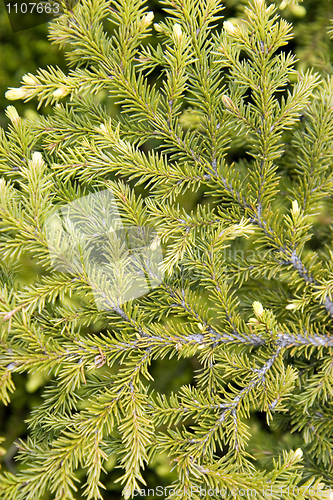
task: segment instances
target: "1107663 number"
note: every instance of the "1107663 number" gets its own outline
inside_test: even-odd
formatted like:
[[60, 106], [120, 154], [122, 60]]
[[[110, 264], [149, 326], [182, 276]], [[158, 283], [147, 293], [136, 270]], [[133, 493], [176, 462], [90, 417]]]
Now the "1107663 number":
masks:
[[5, 5], [8, 9], [8, 14], [19, 14], [34, 13], [43, 14], [41, 13], [48, 14], [56, 14], [60, 13], [59, 4], [54, 2], [55, 3], [45, 2], [38, 3], [9, 3]]

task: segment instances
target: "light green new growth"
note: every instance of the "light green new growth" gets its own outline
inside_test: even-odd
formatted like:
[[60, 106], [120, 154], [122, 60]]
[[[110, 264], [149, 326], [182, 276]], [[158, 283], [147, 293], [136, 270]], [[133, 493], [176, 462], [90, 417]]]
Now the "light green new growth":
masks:
[[[142, 0], [83, 0], [50, 26], [50, 40], [66, 48], [70, 69], [66, 75], [58, 68], [41, 69], [23, 77], [22, 88], [7, 91], [8, 99], [33, 99], [53, 106], [51, 114], [31, 120], [21, 119], [12, 105], [6, 109], [12, 125], [0, 138], [0, 199], [2, 271], [1, 312], [1, 399], [7, 405], [15, 388], [10, 374], [43, 370], [51, 380], [44, 389], [44, 402], [30, 414], [28, 439], [19, 443], [19, 456], [25, 465], [15, 474], [1, 470], [0, 500], [35, 500], [47, 493], [55, 500], [78, 498], [75, 492], [89, 499], [103, 499], [101, 476], [110, 457], [116, 457], [125, 499], [144, 486], [144, 469], [157, 453], [167, 453], [177, 476], [173, 499], [202, 499], [190, 487], [217, 488], [233, 499], [232, 491], [253, 490], [257, 499], [267, 499], [263, 488], [271, 487], [275, 498], [294, 499], [322, 499], [333, 477], [332, 451], [333, 437], [333, 371], [332, 354], [333, 280], [332, 239], [318, 252], [310, 246], [314, 225], [322, 223], [316, 216], [323, 208], [332, 209], [333, 79], [321, 77], [311, 70], [301, 75], [294, 70], [295, 58], [285, 47], [292, 37], [292, 27], [277, 15], [275, 7], [258, 0], [248, 5], [243, 23], [221, 22], [224, 7], [215, 0], [162, 0], [165, 16], [155, 27], [159, 44], [148, 44], [153, 18]], [[165, 245], [162, 283], [147, 295], [120, 305], [107, 293], [104, 310], [97, 309], [87, 269], [76, 270], [65, 260], [63, 272], [53, 268], [44, 222], [53, 209], [103, 188], [112, 190], [125, 226], [154, 226]], [[278, 460], [271, 460], [266, 470], [256, 465], [249, 418], [254, 412], [264, 412], [268, 425], [287, 427], [301, 436], [305, 451], [285, 449]], [[200, 366], [193, 383], [168, 396], [152, 390], [151, 362], [165, 357], [194, 358]], [[18, 287], [16, 263], [28, 254], [39, 266], [32, 284]], [[119, 105], [122, 113], [111, 117], [98, 98], [100, 90], [107, 91]], [[182, 205], [186, 195], [200, 201], [190, 214]], [[93, 286], [96, 292], [102, 288], [104, 275], [95, 273]], [[90, 325], [99, 324], [100, 333], [90, 333]], [[231, 250], [237, 245], [244, 250], [241, 257]], [[138, 194], [138, 185], [147, 187]]]

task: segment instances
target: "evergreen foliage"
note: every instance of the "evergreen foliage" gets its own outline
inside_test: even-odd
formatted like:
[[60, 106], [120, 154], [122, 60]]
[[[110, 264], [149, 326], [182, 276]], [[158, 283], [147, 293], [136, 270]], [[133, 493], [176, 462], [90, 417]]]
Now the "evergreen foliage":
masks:
[[[8, 121], [2, 110], [9, 104], [4, 94], [8, 88], [16, 85], [24, 74], [30, 71], [34, 71], [40, 66], [52, 65], [56, 64], [66, 69], [66, 63], [63, 56], [56, 46], [52, 47], [47, 39], [47, 25], [41, 25], [31, 29], [16, 33], [12, 33], [5, 6], [5, 2], [0, 2], [0, 44], [1, 48], [0, 53], [0, 105], [1, 111], [0, 122], [0, 126], [4, 127]], [[24, 105], [24, 103], [18, 103], [17, 110], [25, 116], [31, 115], [35, 110], [35, 105], [31, 106]]]
[[[17, 474], [3, 470], [0, 476], [1, 500], [75, 499], [79, 493], [89, 499], [104, 498], [102, 477], [109, 458], [116, 457], [124, 498], [130, 498], [145, 485], [145, 467], [160, 453], [167, 453], [177, 477], [170, 499], [222, 498], [220, 493], [201, 495], [199, 488], [225, 490], [226, 499], [250, 490], [257, 499], [273, 498], [326, 499], [333, 476], [332, 361], [333, 272], [331, 227], [324, 226], [332, 210], [333, 78], [311, 70], [296, 72], [294, 55], [285, 47], [292, 38], [292, 26], [276, 14], [276, 7], [257, 0], [247, 5], [242, 22], [221, 24], [223, 6], [216, 0], [162, 0], [166, 17], [155, 26], [159, 42], [151, 45], [145, 40], [151, 32], [153, 17], [142, 0], [84, 0], [51, 25], [51, 40], [67, 50], [68, 72], [52, 66], [24, 76], [21, 88], [8, 90], [8, 99], [37, 100], [54, 107], [51, 115], [23, 120], [12, 105], [6, 109], [11, 124], [0, 140], [1, 280], [1, 399], [7, 405], [14, 390], [13, 374], [42, 372], [50, 379], [43, 392], [44, 401], [30, 415], [28, 439], [19, 442], [19, 458], [23, 464]], [[111, 292], [103, 294], [103, 274], [96, 272], [91, 282], [86, 264], [76, 266], [58, 252], [63, 270], [55, 269], [44, 224], [52, 210], [87, 194], [107, 189], [113, 191], [124, 226], [154, 226], [165, 246], [162, 283], [146, 295], [121, 305]], [[263, 464], [252, 438], [255, 432], [250, 420], [254, 414], [264, 415], [269, 428], [296, 433], [303, 451], [285, 446], [277, 458]], [[195, 360], [194, 380], [169, 395], [153, 389], [153, 364], [168, 358]], [[92, 98], [103, 88], [118, 102], [121, 114], [110, 116], [104, 106]], [[35, 274], [29, 286], [19, 286], [20, 265], [28, 257], [35, 259]], [[188, 193], [196, 193], [196, 206], [191, 212], [184, 208]], [[104, 309], [97, 308], [93, 291], [104, 295]], [[112, 36], [108, 35], [103, 22], [115, 27]], [[316, 245], [316, 234], [327, 234]]]

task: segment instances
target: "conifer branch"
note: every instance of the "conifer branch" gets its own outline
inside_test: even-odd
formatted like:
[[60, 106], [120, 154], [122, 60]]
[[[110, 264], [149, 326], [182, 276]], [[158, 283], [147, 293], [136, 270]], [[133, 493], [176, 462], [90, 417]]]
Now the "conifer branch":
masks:
[[[47, 116], [23, 119], [12, 105], [7, 108], [8, 131], [0, 131], [0, 222], [2, 259], [0, 263], [0, 398], [7, 406], [15, 389], [13, 380], [25, 372], [32, 378], [41, 374], [44, 400], [29, 416], [27, 441], [20, 441], [18, 474], [6, 471], [0, 474], [0, 496], [7, 500], [34, 500], [48, 493], [57, 498], [75, 499], [79, 483], [88, 499], [102, 499], [108, 460], [113, 457], [123, 473], [118, 477], [124, 498], [133, 498], [150, 477], [144, 472], [157, 450], [171, 457], [180, 490], [170, 498], [199, 500], [201, 495], [190, 487], [223, 487], [231, 496], [233, 489], [251, 489], [263, 500], [267, 483], [276, 497], [286, 486], [294, 490], [287, 498], [320, 498], [323, 486], [319, 477], [324, 470], [326, 483], [332, 475], [331, 444], [333, 274], [331, 243], [319, 204], [330, 206], [332, 189], [333, 79], [295, 71], [295, 56], [284, 49], [292, 37], [290, 24], [278, 17], [276, 7], [257, 0], [248, 4], [241, 20], [219, 24], [223, 7], [217, 0], [164, 0], [164, 18], [154, 26], [158, 38], [149, 39], [154, 15], [141, 0], [82, 0], [51, 24], [51, 40], [66, 50], [70, 70], [49, 67], [23, 77], [21, 88], [8, 90], [8, 99], [37, 100], [53, 109]], [[275, 461], [267, 439], [266, 463], [261, 457], [254, 441], [268, 435], [255, 419], [258, 412], [263, 412], [269, 425], [290, 427], [304, 443], [303, 469], [301, 450], [285, 451]], [[184, 363], [187, 382], [169, 396], [152, 387], [153, 374], [169, 369], [168, 363]], [[141, 245], [142, 263], [136, 255], [137, 247], [111, 246], [118, 228], [125, 231], [128, 244], [130, 230], [155, 230], [153, 246]], [[139, 295], [124, 298], [134, 279], [125, 272], [132, 258], [137, 265], [136, 272], [148, 285]], [[327, 234], [328, 250], [318, 243], [318, 253], [310, 242], [318, 227]], [[92, 215], [83, 202], [93, 196], [104, 199]], [[29, 266], [32, 257], [35, 267], [29, 267], [29, 284], [23, 281], [20, 266]], [[49, 216], [60, 213], [57, 227], [48, 230]], [[100, 89], [113, 100], [112, 118]], [[163, 258], [157, 265], [149, 256], [158, 249]], [[109, 205], [105, 205], [105, 191], [111, 195]], [[310, 487], [319, 489], [312, 496], [306, 490]]]

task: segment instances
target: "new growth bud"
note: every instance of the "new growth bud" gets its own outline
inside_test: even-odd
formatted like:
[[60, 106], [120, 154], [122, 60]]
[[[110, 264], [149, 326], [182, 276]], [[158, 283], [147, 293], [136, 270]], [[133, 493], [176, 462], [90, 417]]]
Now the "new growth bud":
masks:
[[143, 21], [142, 21], [144, 26], [146, 26], [150, 25], [152, 21], [154, 18], [154, 13], [151, 11], [147, 13], [143, 19]]
[[304, 6], [293, 4], [294, 5], [290, 5], [289, 9], [295, 17], [301, 18], [305, 16], [307, 12]]
[[123, 491], [124, 500], [129, 500], [131, 496], [131, 492], [129, 488], [127, 486]]
[[222, 101], [225, 107], [229, 110], [234, 112], [238, 110], [237, 109], [235, 105], [231, 99], [231, 98], [225, 95], [222, 96]]
[[5, 97], [9, 100], [15, 100], [22, 99], [26, 97], [26, 91], [21, 87], [19, 88], [11, 88], [5, 93]]
[[11, 105], [7, 107], [5, 112], [7, 117], [9, 118], [12, 123], [12, 124], [17, 125], [20, 121], [20, 117], [15, 107]]
[[176, 38], [180, 41], [182, 36], [182, 29], [180, 25], [178, 24], [174, 24], [173, 28], [173, 32]]
[[287, 305], [286, 308], [288, 310], [292, 310], [297, 308], [298, 307], [297, 303], [291, 303]]
[[292, 207], [291, 212], [293, 216], [294, 216], [298, 215], [300, 210], [299, 209], [298, 203], [297, 200], [294, 200], [292, 203]]
[[223, 28], [230, 34], [234, 33], [235, 29], [235, 26], [229, 21], [225, 21], [223, 24]]
[[258, 325], [261, 323], [256, 319], [258, 318], [250, 318], [248, 322], [248, 324], [253, 325]]
[[32, 156], [32, 160], [31, 160], [30, 164], [33, 169], [38, 170], [42, 168], [44, 164], [44, 161], [41, 153], [39, 152], [34, 152]]
[[28, 73], [30, 74], [25, 75], [22, 77], [22, 81], [27, 85], [34, 86], [38, 85], [39, 83], [32, 74]]
[[257, 301], [253, 302], [253, 308], [255, 315], [261, 317], [263, 315], [264, 311], [263, 307], [261, 303]]
[[69, 93], [69, 89], [65, 87], [61, 87], [57, 89], [51, 94], [55, 97], [58, 98], [65, 96]]

